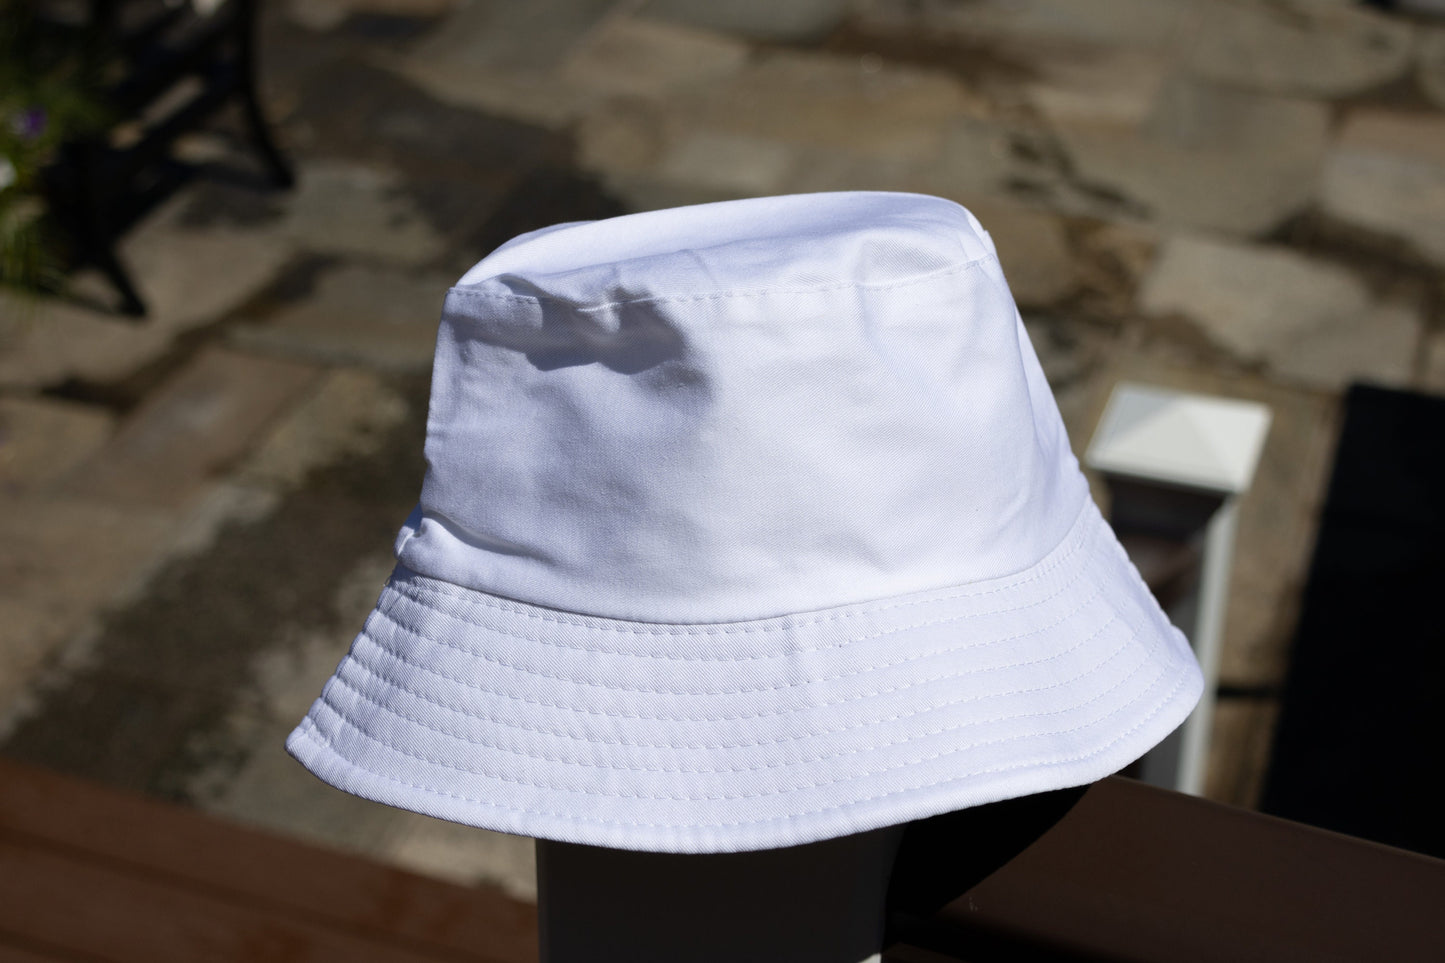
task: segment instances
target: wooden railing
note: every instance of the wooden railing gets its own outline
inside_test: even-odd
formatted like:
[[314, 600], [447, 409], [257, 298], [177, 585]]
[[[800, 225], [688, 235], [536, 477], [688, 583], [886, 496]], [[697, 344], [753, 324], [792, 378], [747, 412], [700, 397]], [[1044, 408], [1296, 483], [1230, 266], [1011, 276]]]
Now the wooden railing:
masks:
[[458, 886], [215, 819], [195, 811], [156, 802], [0, 759], [0, 961], [134, 961], [138, 963], [264, 963], [274, 961], [531, 963], [537, 959], [535, 908], [492, 889]]
[[[1445, 959], [1445, 861], [1403, 851], [1114, 777], [1093, 785], [1047, 832], [992, 874], [941, 907], [901, 906], [893, 915], [895, 945], [886, 958], [894, 963], [933, 963], [940, 961], [1091, 960], [1242, 963], [1246, 961], [1437, 961]], [[930, 840], [935, 860], [967, 864], [978, 843], [955, 831]]]
[[[1445, 957], [1445, 862], [1150, 787], [1113, 777], [1091, 787], [981, 807], [911, 826], [894, 876], [890, 963], [928, 963], [1038, 960], [1205, 961], [1437, 961]], [[241, 963], [274, 959], [529, 963], [537, 959], [535, 908], [491, 889], [456, 886], [0, 759], [0, 961], [78, 960]]]

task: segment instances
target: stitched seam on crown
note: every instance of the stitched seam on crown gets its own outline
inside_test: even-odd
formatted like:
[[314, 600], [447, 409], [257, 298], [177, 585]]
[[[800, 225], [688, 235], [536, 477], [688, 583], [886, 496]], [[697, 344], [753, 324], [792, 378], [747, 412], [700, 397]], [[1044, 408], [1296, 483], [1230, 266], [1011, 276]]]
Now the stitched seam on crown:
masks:
[[447, 292], [471, 299], [520, 303], [536, 303], [545, 302], [565, 305], [579, 312], [588, 312], [629, 305], [691, 303], [761, 296], [823, 293], [844, 290], [890, 291], [925, 284], [968, 272], [994, 259], [993, 255], [986, 254], [964, 263], [913, 278], [881, 284], [871, 284], [855, 281], [839, 282], [834, 284], [793, 287], [751, 288], [697, 295], [662, 295], [604, 302], [599, 304], [580, 304], [575, 301], [546, 294], [528, 295], [494, 293], [471, 287], [454, 286]]
[[[791, 742], [829, 737], [864, 727], [884, 725], [962, 705], [1043, 692], [1074, 684], [1110, 662], [1137, 640], [1131, 633], [1107, 658], [1072, 678], [1032, 688], [1002, 691], [943, 701], [883, 718], [867, 720], [832, 729], [819, 730], [772, 739], [732, 743], [692, 743], [670, 744], [633, 742], [593, 738], [563, 731], [522, 725], [484, 714], [478, 714], [438, 700], [403, 683], [352, 656], [335, 677], [349, 690], [380, 709], [430, 730], [470, 744], [519, 755], [527, 754], [482, 740], [465, 737], [436, 726], [367, 695], [359, 686], [343, 676], [348, 664], [396, 691], [403, 692], [424, 703], [474, 722], [482, 722], [508, 729], [595, 745], [655, 750], [735, 750], [780, 745]], [[762, 715], [775, 716], [800, 716], [850, 702], [871, 699], [941, 681], [1020, 667], [1015, 665], [979, 667], [952, 672], [869, 693]], [[1025, 664], [1031, 667], [1067, 657], [1104, 632], [1117, 619], [1112, 617], [1092, 635], [1057, 653]], [[711, 722], [758, 718], [760, 716], [741, 716], [721, 719], [675, 720]], [[625, 714], [589, 713], [632, 719], [653, 718]], [[585, 765], [582, 761], [548, 759], [557, 762]], [[558, 709], [567, 707], [541, 703]]]
[[[578, 653], [695, 663], [736, 664], [769, 660], [803, 654], [845, 648], [880, 637], [944, 622], [963, 621], [999, 615], [1041, 607], [1062, 595], [1080, 581], [1084, 573], [1081, 566], [1050, 595], [1015, 606], [981, 612], [970, 612], [935, 620], [909, 623], [870, 634], [821, 645], [791, 648], [781, 652], [742, 656], [684, 655], [667, 652], [641, 652], [574, 645], [504, 630], [494, 626], [472, 621], [429, 604], [424, 600], [392, 586], [395, 593], [425, 610], [427, 614], [441, 617], [470, 629], [482, 631], [510, 639]], [[429, 639], [395, 614], [396, 604], [378, 604], [376, 611], [392, 624]], [[780, 624], [771, 628], [778, 637], [823, 623], [819, 620], [798, 625]], [[483, 654], [460, 643], [444, 642], [450, 647], [486, 658]], [[762, 635], [764, 630], [754, 629], [749, 634]], [[721, 632], [696, 634], [700, 636], [726, 634]]]
[[[1009, 576], [1006, 584], [977, 591], [965, 589], [954, 593], [827, 612], [810, 616], [780, 616], [729, 623], [669, 625], [632, 622], [593, 616], [577, 617], [531, 611], [525, 603], [495, 598], [474, 598], [475, 590], [457, 589], [418, 573], [417, 577], [431, 584], [415, 586], [411, 591], [432, 593], [468, 606], [493, 609], [537, 621], [612, 633], [640, 635], [679, 636], [747, 635], [799, 628], [873, 615], [894, 610], [967, 598], [979, 598], [1019, 588], [1044, 578], [1100, 537], [1098, 527], [1106, 524], [1100, 519], [1095, 526], [1085, 524], [1083, 518], [1092, 503], [1087, 497], [1080, 513], [1055, 552], [1074, 535], [1074, 543], [1061, 553], [1020, 575]], [[405, 592], [393, 577], [387, 587], [419, 604], [429, 604]], [[1050, 597], [1025, 604], [1022, 608], [1049, 600]]]
[[[874, 751], [880, 751], [957, 731], [1026, 718], [1038, 718], [1076, 711], [1106, 698], [1138, 674], [1151, 660], [1144, 659], [1113, 685], [1085, 702], [1045, 712], [1016, 713], [960, 723], [912, 734], [887, 742], [825, 752], [821, 755], [776, 761], [758, 766], [739, 766], [718, 768], [654, 767], [617, 765], [532, 753], [503, 747], [481, 740], [467, 739], [428, 724], [380, 703], [343, 679], [334, 680], [339, 688], [395, 717], [466, 744], [530, 760], [595, 770], [684, 775], [720, 775], [762, 772], [774, 769], [809, 765]], [[377, 737], [324, 694], [323, 701], [354, 727], [372, 739], [397, 751], [433, 765], [487, 777], [487, 772], [410, 752]], [[824, 738], [854, 730], [885, 724], [891, 720], [879, 720], [808, 735], [800, 738]], [[1102, 663], [1075, 678], [1043, 688], [1048, 689], [1075, 683], [1101, 668], [1129, 646], [1127, 641]], [[521, 784], [556, 791], [557, 786], [522, 782]], [[1021, 690], [1001, 695], [1012, 696], [1041, 690]], [[681, 800], [688, 797], [639, 797]], [[794, 790], [782, 789], [776, 792], [789, 792]]]
[[[542, 816], [573, 823], [590, 823], [604, 826], [676, 830], [727, 829], [795, 821], [803, 818], [837, 812], [902, 795], [911, 795], [954, 783], [1021, 770], [1054, 768], [1085, 761], [1105, 754], [1143, 728], [1170, 704], [1189, 680], [1185, 673], [1145, 716], [1128, 729], [1090, 752], [1044, 760], [1036, 760], [978, 770], [945, 779], [921, 783], [834, 805], [758, 819], [720, 822], [701, 822], [690, 817], [685, 823], [666, 823], [611, 819], [550, 810], [511, 806], [481, 798], [468, 796], [399, 778], [362, 765], [339, 752], [329, 736], [319, 731], [316, 722], [307, 716], [296, 731], [351, 770], [388, 782], [432, 795], [509, 813]], [[1114, 716], [1140, 701], [1166, 677], [1162, 674], [1134, 699], [1109, 714]], [[1033, 733], [1017, 738], [1049, 738], [1078, 730], [1065, 730], [1060, 732]], [[855, 778], [862, 781], [878, 774], [870, 772]], [[1099, 723], [1110, 717], [1105, 716], [1095, 722]]]
[[[378, 609], [373, 612], [373, 617], [399, 628], [416, 638], [460, 652], [471, 658], [477, 659], [536, 678], [616, 692], [672, 696], [709, 696], [766, 693], [853, 677], [936, 656], [949, 651], [964, 651], [1011, 642], [1049, 632], [1073, 618], [1103, 595], [1096, 585], [1094, 592], [1075, 608], [1048, 625], [1020, 634], [986, 641], [953, 646], [908, 656], [833, 675], [773, 686], [716, 690], [673, 690], [615, 685], [551, 674], [509, 662], [486, 653], [469, 650], [455, 643], [436, 638], [397, 620], [388, 613]], [[859, 642], [934, 626], [965, 621], [971, 616], [965, 614], [887, 630], [853, 640]], [[361, 633], [389, 652], [397, 653], [364, 628]], [[434, 671], [422, 666], [416, 666], [424, 671]]]

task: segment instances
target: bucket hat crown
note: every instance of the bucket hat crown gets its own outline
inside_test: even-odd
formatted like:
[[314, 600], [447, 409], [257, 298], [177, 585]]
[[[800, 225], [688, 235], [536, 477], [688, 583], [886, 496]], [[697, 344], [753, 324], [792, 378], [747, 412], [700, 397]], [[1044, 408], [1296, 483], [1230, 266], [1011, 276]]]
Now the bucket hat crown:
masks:
[[936, 197], [853, 192], [735, 201], [548, 228], [510, 241], [474, 267], [446, 296], [437, 343], [421, 500], [396, 541], [398, 564], [371, 617], [287, 748], [323, 780], [371, 799], [490, 829], [619, 848], [683, 852], [735, 851], [798, 844], [1098, 778], [1134, 760], [1181, 722], [1200, 693], [1199, 669], [1095, 509], [986, 233], [967, 210]]

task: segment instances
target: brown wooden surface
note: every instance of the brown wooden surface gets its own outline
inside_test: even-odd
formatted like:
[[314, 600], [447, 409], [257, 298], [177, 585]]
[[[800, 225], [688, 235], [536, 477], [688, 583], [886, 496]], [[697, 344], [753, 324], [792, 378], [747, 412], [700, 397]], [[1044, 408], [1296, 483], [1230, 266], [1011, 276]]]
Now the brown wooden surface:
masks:
[[[1245, 961], [1432, 961], [1445, 960], [1445, 861], [1174, 793], [1116, 777], [1095, 784], [1053, 828], [996, 872], [927, 919], [904, 920], [896, 927], [905, 943], [973, 963], [1000, 960], [1089, 960], [1241, 963]], [[970, 843], [960, 838], [953, 854], [941, 847], [938, 858], [967, 860]]]
[[38, 960], [173, 961], [337, 960], [356, 961], [486, 961], [490, 963], [532, 963], [537, 959], [535, 909], [492, 889], [462, 887], [224, 822], [190, 810], [151, 801], [0, 759], [0, 963], [33, 963]]
[[44, 955], [39, 952], [34, 952], [18, 947], [0, 944], [0, 963], [52, 963], [57, 959], [80, 959], [72, 957], [57, 957], [53, 955]]
[[[0, 759], [0, 963], [55, 961], [399, 961], [533, 962], [537, 959], [535, 908], [490, 889], [460, 887]], [[1116, 778], [1097, 784], [1037, 842], [941, 911], [898, 928], [903, 941], [885, 956], [900, 963], [1037, 959], [1171, 961], [1438, 960], [1445, 940], [1445, 862], [1168, 792]], [[938, 848], [939, 860], [966, 860], [976, 845], [958, 839], [959, 852]]]

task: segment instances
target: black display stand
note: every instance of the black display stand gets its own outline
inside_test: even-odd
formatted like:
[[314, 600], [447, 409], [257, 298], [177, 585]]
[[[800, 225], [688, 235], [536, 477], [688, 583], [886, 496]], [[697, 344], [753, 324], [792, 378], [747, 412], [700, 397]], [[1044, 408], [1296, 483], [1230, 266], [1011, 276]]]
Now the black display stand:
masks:
[[207, 14], [188, 3], [150, 0], [90, 0], [76, 36], [87, 45], [87, 63], [100, 72], [105, 99], [109, 128], [94, 137], [67, 145], [47, 175], [51, 214], [72, 243], [72, 267], [93, 265], [105, 273], [118, 292], [124, 313], [143, 317], [147, 308], [116, 251], [116, 244], [130, 228], [196, 172], [198, 166], [175, 159], [172, 148], [179, 137], [200, 127], [218, 110], [233, 103], [241, 108], [248, 138], [272, 183], [283, 188], [294, 184], [293, 173], [271, 137], [258, 101], [255, 79], [255, 37], [258, 0], [225, 0]]
[[1445, 398], [1358, 384], [1347, 393], [1342, 432], [1296, 633], [1271, 762], [1260, 807], [1266, 813], [1445, 859], [1445, 834], [1439, 778], [1442, 756], [1441, 685], [1445, 675], [1445, 623], [1440, 612], [1445, 573]]

